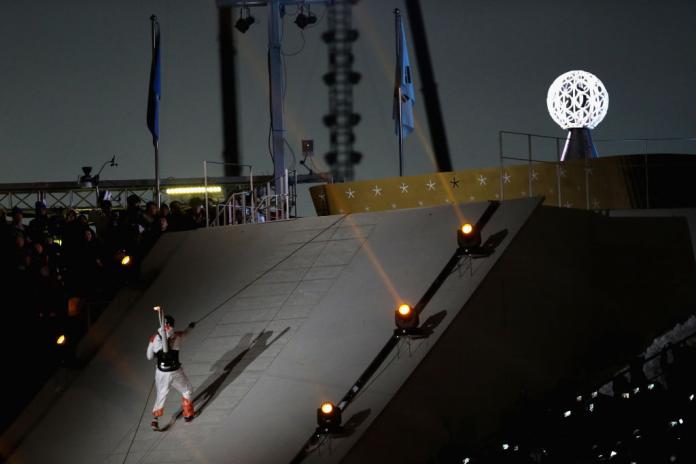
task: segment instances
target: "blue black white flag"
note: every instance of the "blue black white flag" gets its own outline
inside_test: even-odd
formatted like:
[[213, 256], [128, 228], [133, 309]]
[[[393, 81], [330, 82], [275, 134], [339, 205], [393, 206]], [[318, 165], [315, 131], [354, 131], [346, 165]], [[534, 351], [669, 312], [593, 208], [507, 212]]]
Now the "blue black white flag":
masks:
[[151, 71], [149, 85], [147, 115], [147, 126], [151, 133], [153, 138], [153, 144], [156, 145], [159, 139], [159, 119], [161, 91], [161, 72], [160, 49], [160, 35], [159, 24], [155, 16], [151, 16], [153, 37]]
[[399, 89], [401, 96], [401, 113], [402, 135], [404, 138], [410, 134], [415, 129], [413, 111], [415, 100], [414, 88], [406, 38], [401, 16], [399, 14], [397, 22], [396, 40], [397, 44], [396, 48], [397, 52], [393, 105], [393, 118], [396, 122], [395, 129], [396, 134], [399, 135], [399, 101]]

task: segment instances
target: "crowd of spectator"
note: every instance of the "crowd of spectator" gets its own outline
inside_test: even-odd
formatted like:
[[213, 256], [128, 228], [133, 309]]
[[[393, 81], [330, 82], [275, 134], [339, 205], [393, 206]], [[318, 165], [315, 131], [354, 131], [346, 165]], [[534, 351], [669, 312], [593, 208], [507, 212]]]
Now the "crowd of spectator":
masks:
[[110, 299], [114, 293], [133, 272], [121, 264], [125, 255], [131, 258], [129, 264], [136, 265], [162, 234], [171, 231], [192, 229], [206, 224], [202, 203], [195, 203], [185, 211], [180, 202], [164, 203], [158, 208], [156, 203], [151, 201], [142, 206], [142, 201], [136, 194], [127, 198], [127, 207], [122, 210], [114, 209], [110, 200], [101, 201], [99, 211], [84, 212], [68, 209], [51, 214], [43, 202], [36, 202], [33, 218], [27, 222], [24, 210], [14, 207], [8, 216], [6, 210], [0, 209], [0, 248], [3, 258], [0, 263], [4, 280], [17, 298], [18, 309], [26, 323], [43, 318], [64, 318], [67, 314], [70, 298], [82, 301]]

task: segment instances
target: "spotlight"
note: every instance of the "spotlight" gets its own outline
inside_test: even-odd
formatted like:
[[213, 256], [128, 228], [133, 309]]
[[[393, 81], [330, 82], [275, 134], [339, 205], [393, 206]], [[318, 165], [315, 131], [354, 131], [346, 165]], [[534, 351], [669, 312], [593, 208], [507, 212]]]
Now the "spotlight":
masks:
[[72, 363], [74, 355], [68, 336], [64, 333], [59, 333], [55, 340], [55, 349], [54, 356], [53, 360], [62, 365], [67, 365]]
[[[255, 17], [251, 16], [250, 11], [248, 7], [240, 10], [240, 17], [235, 24], [235, 28], [242, 33], [246, 33], [250, 26], [255, 22]], [[246, 18], [244, 13], [246, 9]]]
[[93, 167], [89, 166], [82, 167], [83, 175], [79, 176], [78, 183], [81, 188], [94, 188], [98, 183], [98, 176], [92, 176], [91, 174]]
[[117, 251], [114, 257], [115, 261], [125, 268], [130, 267], [133, 263], [133, 257], [129, 255], [124, 249]]
[[301, 29], [305, 29], [309, 25], [317, 23], [317, 17], [313, 14], [311, 12], [308, 7], [308, 13], [306, 16], [302, 8], [300, 12], [296, 17], [295, 24]]
[[476, 253], [480, 253], [481, 237], [480, 231], [476, 229], [471, 223], [464, 223], [457, 232], [457, 239], [460, 252], [469, 255]]
[[333, 433], [340, 433], [343, 429], [341, 425], [341, 409], [336, 407], [332, 402], [324, 402], [317, 410], [317, 421], [318, 427], [315, 433], [323, 435]]
[[395, 333], [398, 335], [417, 335], [422, 333], [422, 331], [419, 327], [419, 318], [417, 313], [409, 304], [401, 304], [395, 312], [395, 322], [396, 326]]

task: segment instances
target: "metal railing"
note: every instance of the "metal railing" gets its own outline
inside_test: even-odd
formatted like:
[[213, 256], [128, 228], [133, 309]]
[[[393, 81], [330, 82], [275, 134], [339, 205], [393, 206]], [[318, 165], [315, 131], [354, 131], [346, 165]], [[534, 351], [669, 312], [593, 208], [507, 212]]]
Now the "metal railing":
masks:
[[[34, 182], [30, 183], [14, 183], [0, 184], [0, 206], [8, 210], [17, 207], [28, 210], [33, 212], [36, 201], [43, 201], [50, 210], [67, 209], [95, 210], [99, 208], [99, 195], [96, 188], [82, 188], [75, 182]], [[134, 179], [130, 180], [103, 180], [99, 182], [99, 192], [108, 191], [114, 208], [126, 208], [126, 198], [132, 194], [138, 195], [141, 199], [156, 198], [152, 179]], [[173, 187], [199, 186], [205, 182], [205, 178], [173, 178], [161, 179], [162, 197], [171, 201], [178, 197], [167, 195], [167, 189]], [[247, 177], [208, 177], [207, 181], [221, 187], [225, 191], [232, 191], [238, 189], [239, 184], [247, 184], [249, 181]]]
[[[210, 218], [208, 210], [206, 210], [208, 227], [217, 226], [267, 222], [287, 219], [297, 216], [297, 172], [285, 170], [284, 174], [278, 178], [270, 179], [262, 186], [256, 186], [250, 180], [250, 189], [232, 193], [225, 201], [208, 207], [214, 211], [214, 217]], [[276, 194], [271, 186], [276, 185], [276, 180], [280, 180], [281, 192]]]
[[[555, 166], [557, 205], [562, 205], [563, 201], [561, 184], [565, 169], [582, 168], [584, 172], [585, 205], [587, 209], [595, 209], [591, 201], [590, 176], [592, 172], [592, 159], [579, 160], [575, 162], [561, 162], [561, 155], [567, 139], [563, 137], [559, 137], [512, 131], [499, 131], [500, 200], [505, 198], [505, 161], [525, 162], [528, 166], [527, 183], [527, 195], [531, 197], [546, 192], [534, 192], [533, 185], [535, 163]], [[644, 207], [649, 209], [651, 192], [648, 160], [650, 154], [677, 154], [692, 155], [696, 154], [696, 136], [687, 138], [638, 138], [616, 139], [595, 139], [594, 144], [600, 154], [623, 155], [633, 155], [630, 161], [622, 163], [624, 167], [642, 170], [645, 184]], [[509, 153], [506, 149], [506, 145], [514, 145]]]

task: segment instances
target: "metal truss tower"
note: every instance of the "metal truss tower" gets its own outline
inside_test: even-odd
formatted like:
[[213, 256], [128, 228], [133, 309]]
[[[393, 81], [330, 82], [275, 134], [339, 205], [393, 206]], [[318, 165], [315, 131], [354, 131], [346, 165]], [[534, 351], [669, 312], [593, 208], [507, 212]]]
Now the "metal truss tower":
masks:
[[339, 181], [349, 181], [354, 179], [354, 166], [360, 162], [362, 154], [354, 150], [355, 135], [353, 129], [360, 121], [360, 114], [353, 112], [353, 86], [359, 82], [361, 78], [360, 73], [353, 71], [354, 56], [352, 52], [352, 44], [357, 40], [359, 35], [357, 30], [352, 28], [352, 5], [356, 1], [346, 0], [336, 0], [333, 4], [327, 7], [328, 29], [322, 36], [323, 41], [328, 44], [329, 72], [322, 77], [329, 89], [329, 114], [324, 116], [323, 121], [330, 131], [330, 151], [324, 156], [335, 179]]

